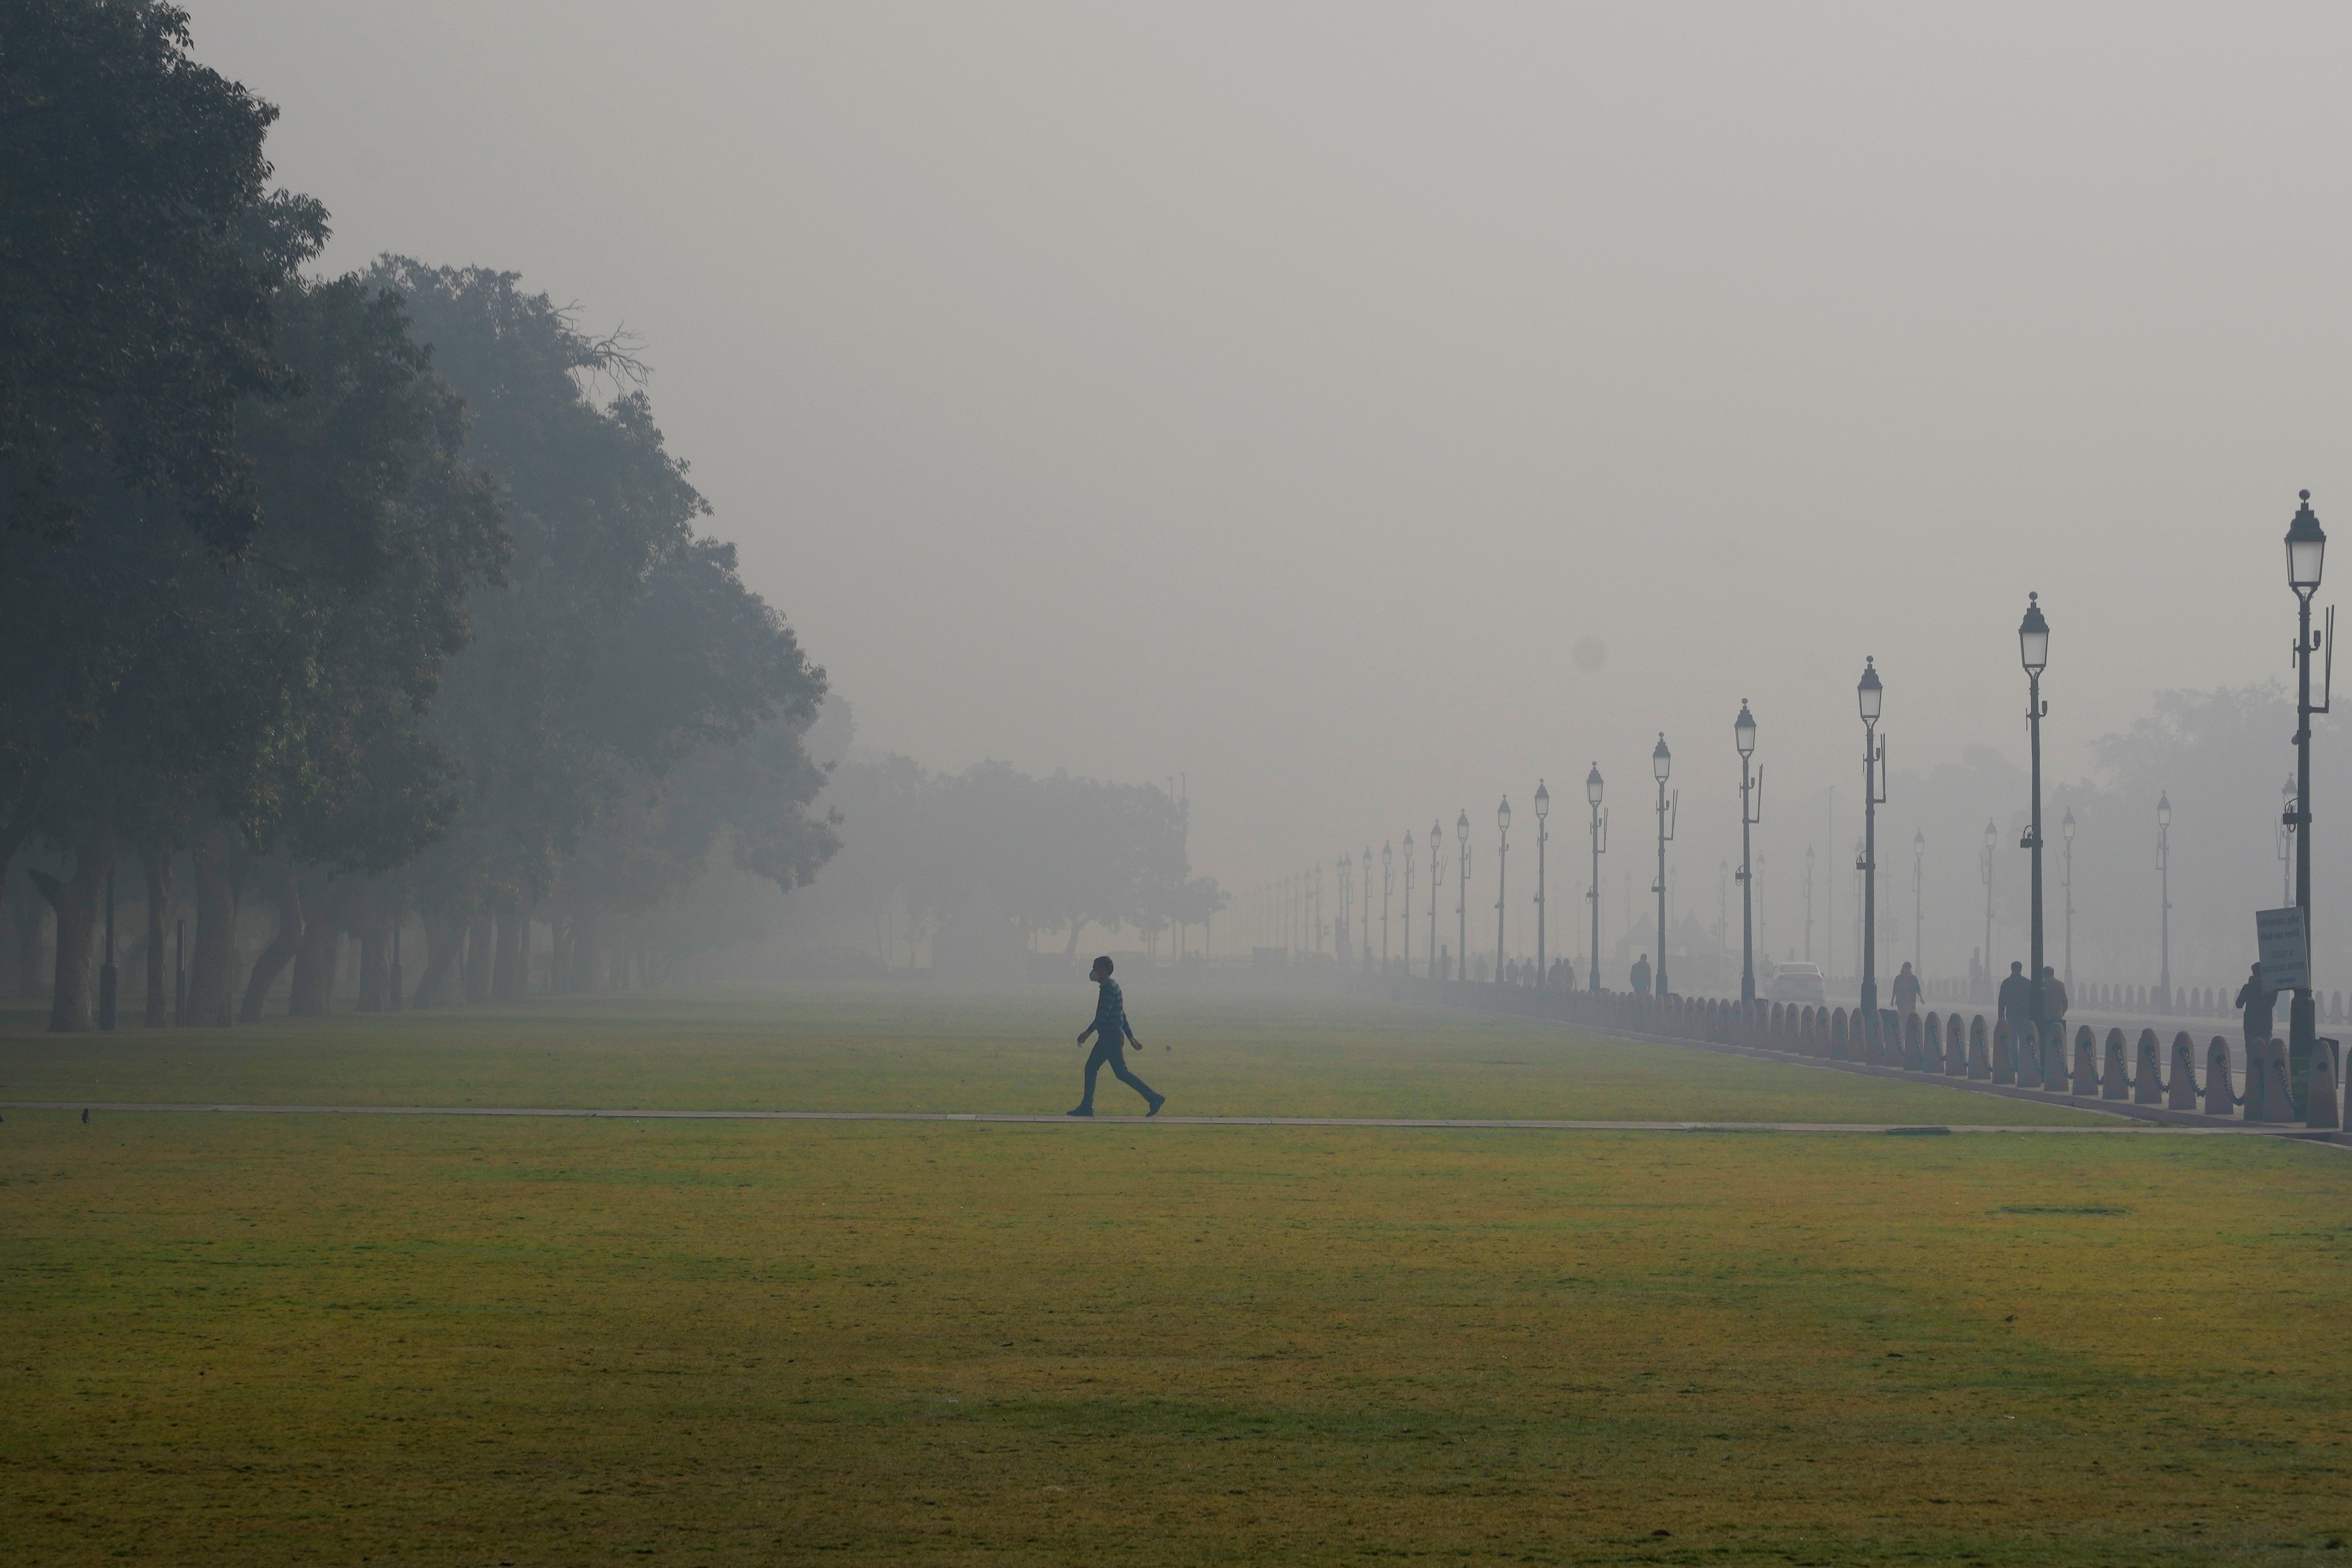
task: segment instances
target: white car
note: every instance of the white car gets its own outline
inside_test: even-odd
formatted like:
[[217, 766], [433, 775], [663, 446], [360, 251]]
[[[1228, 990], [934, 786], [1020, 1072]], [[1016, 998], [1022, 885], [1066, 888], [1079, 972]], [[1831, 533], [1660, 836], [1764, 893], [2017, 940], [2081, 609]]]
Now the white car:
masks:
[[1823, 977], [1818, 966], [1805, 962], [1778, 964], [1770, 980], [1767, 998], [1769, 1003], [1825, 1005], [1826, 1000]]

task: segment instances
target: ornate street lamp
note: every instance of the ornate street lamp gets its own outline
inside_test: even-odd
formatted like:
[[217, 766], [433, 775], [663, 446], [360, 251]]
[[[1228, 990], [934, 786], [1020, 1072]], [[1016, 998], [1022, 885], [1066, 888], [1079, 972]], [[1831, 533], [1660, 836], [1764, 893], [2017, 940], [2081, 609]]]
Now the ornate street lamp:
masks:
[[1412, 973], [1410, 954], [1411, 912], [1413, 887], [1414, 838], [1409, 828], [1402, 837], [1403, 885], [1403, 917], [1402, 922], [1402, 974], [1409, 979]]
[[1539, 986], [1548, 984], [1545, 900], [1548, 830], [1546, 825], [1550, 799], [1545, 782], [1540, 778], [1533, 804], [1538, 822], [1538, 885], [1535, 900], [1538, 914], [1536, 984]]
[[1811, 963], [1811, 942], [1813, 924], [1813, 879], [1815, 865], [1815, 851], [1809, 844], [1805, 857], [1806, 876], [1805, 889], [1805, 962]]
[[1915, 932], [1914, 974], [1923, 980], [1925, 972], [1923, 952], [1924, 909], [1923, 895], [1924, 875], [1924, 829], [1915, 829], [1914, 843]]
[[1601, 988], [1599, 961], [1599, 914], [1598, 899], [1600, 858], [1605, 852], [1608, 819], [1602, 808], [1603, 780], [1595, 762], [1591, 766], [1586, 783], [1591, 818], [1591, 883], [1589, 889], [1591, 951], [1587, 989], [1597, 992]]
[[2073, 981], [2072, 969], [2072, 919], [2074, 910], [2072, 900], [2072, 877], [2071, 868], [2072, 848], [2077, 825], [2069, 807], [2062, 819], [2061, 830], [2063, 842], [2063, 885], [2065, 895], [2064, 958], [2064, 983], [2071, 993]]
[[1984, 973], [1988, 985], [1992, 986], [1997, 996], [1996, 966], [1992, 943], [1993, 914], [1993, 871], [1998, 836], [1994, 822], [1990, 816], [1984, 829], [1980, 877], [1986, 889]]
[[1671, 754], [1661, 731], [1652, 757], [1654, 775], [1657, 784], [1657, 848], [1658, 874], [1654, 890], [1658, 899], [1658, 952], [1652, 994], [1662, 998], [1669, 994], [1667, 981], [1667, 909], [1666, 846], [1674, 837], [1674, 825], [1669, 813], [1678, 812], [1678, 790], [1670, 807], [1666, 785], [1671, 770]]
[[1370, 944], [1370, 893], [1372, 881], [1372, 854], [1367, 843], [1361, 854], [1362, 889], [1362, 962], [1364, 970], [1369, 973], [1372, 969], [1372, 958]]
[[1874, 966], [1875, 937], [1875, 910], [1874, 816], [1876, 805], [1885, 803], [1885, 748], [1874, 733], [1883, 706], [1883, 684], [1874, 668], [1874, 659], [1866, 657], [1865, 668], [1856, 688], [1860, 716], [1865, 726], [1864, 783], [1865, 832], [1857, 867], [1863, 877], [1863, 933], [1858, 1004], [1866, 1016], [1876, 1014], [1877, 1005]]
[[1438, 908], [1438, 890], [1443, 881], [1444, 863], [1442, 853], [1443, 834], [1441, 822], [1433, 820], [1428, 836], [1431, 901], [1429, 915], [1429, 931], [1426, 966], [1430, 978], [1443, 981], [1446, 977], [1439, 962], [1434, 934]]
[[1351, 956], [1349, 928], [1349, 916], [1352, 909], [1351, 874], [1353, 868], [1351, 858], [1343, 855], [1335, 861], [1338, 900], [1338, 912], [1334, 923], [1334, 953], [1342, 970], [1348, 966]]
[[2038, 595], [2029, 595], [2029, 607], [2019, 626], [2021, 664], [2029, 679], [2029, 725], [2031, 762], [2031, 819], [2027, 836], [2020, 845], [2031, 853], [2030, 940], [2032, 1019], [2038, 1030], [2045, 1019], [2042, 975], [2044, 955], [2042, 891], [2040, 724], [2048, 709], [2039, 695], [2039, 680], [2048, 660], [2049, 627], [2038, 605]]
[[[2284, 538], [2290, 586], [2298, 599], [2297, 672], [2296, 799], [2294, 809], [2282, 819], [2296, 832], [2294, 905], [2302, 911], [2307, 955], [2310, 944], [2311, 902], [2311, 716], [2328, 712], [2333, 640], [2331, 608], [2325, 637], [2313, 635], [2312, 599], [2322, 580], [2326, 536], [2308, 503], [2309, 491], [2300, 491], [2301, 504]], [[2315, 1017], [2313, 989], [2307, 984], [2294, 992], [2289, 1029], [2291, 1076], [2299, 1086], [2315, 1045]], [[2317, 700], [2314, 702], [2311, 658], [2325, 643], [2327, 659]]]
[[1511, 817], [1511, 810], [1507, 794], [1501, 800], [1497, 811], [1498, 835], [1498, 858], [1497, 862], [1498, 895], [1496, 906], [1497, 913], [1497, 937], [1495, 978], [1498, 985], [1503, 979], [1506, 901], [1504, 892], [1507, 847], [1507, 832]]
[[1385, 840], [1381, 853], [1382, 879], [1383, 900], [1381, 972], [1384, 976], [1391, 972], [1390, 930], [1391, 901], [1394, 879], [1392, 845]]
[[1468, 980], [1466, 937], [1466, 889], [1471, 866], [1470, 826], [1465, 807], [1458, 812], [1456, 828], [1459, 860], [1457, 881], [1457, 918], [1456, 979]]
[[2157, 1010], [2161, 1015], [2171, 1012], [2171, 994], [2168, 963], [2168, 826], [2171, 814], [2168, 792], [2160, 791], [2157, 812], [2158, 828], [2158, 866], [2160, 875], [2160, 911], [2161, 921], [2159, 992]]
[[1756, 769], [1751, 786], [1749, 763], [1756, 743], [1757, 725], [1745, 697], [1735, 722], [1735, 745], [1741, 758], [1742, 862], [1738, 877], [1742, 888], [1743, 910], [1743, 958], [1741, 982], [1741, 1002], [1751, 1005], [1756, 999], [1753, 935], [1751, 826], [1760, 824], [1761, 769]]

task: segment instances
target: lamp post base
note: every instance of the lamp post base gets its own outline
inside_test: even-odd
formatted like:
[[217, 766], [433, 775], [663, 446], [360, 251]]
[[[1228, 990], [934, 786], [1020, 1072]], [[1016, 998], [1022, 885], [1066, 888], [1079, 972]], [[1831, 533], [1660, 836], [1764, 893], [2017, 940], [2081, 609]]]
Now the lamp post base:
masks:
[[2289, 1089], [2294, 1103], [2299, 1113], [2305, 1106], [2315, 1047], [2315, 997], [2311, 991], [2297, 991], [2291, 1002], [2289, 1040]]

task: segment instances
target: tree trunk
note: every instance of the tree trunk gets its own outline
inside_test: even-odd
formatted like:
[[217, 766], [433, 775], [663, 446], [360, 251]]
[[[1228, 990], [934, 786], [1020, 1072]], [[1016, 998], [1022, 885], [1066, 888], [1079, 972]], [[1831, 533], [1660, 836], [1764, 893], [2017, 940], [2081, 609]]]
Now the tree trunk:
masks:
[[146, 925], [144, 1026], [154, 1029], [171, 1025], [172, 984], [167, 972], [167, 931], [172, 906], [175, 852], [170, 848], [150, 845], [140, 850], [144, 874], [147, 910]]
[[234, 991], [237, 966], [236, 929], [252, 862], [224, 825], [215, 823], [197, 835], [192, 847], [196, 891], [197, 928], [189, 984], [188, 1023], [195, 1026], [227, 1026], [233, 1022]]
[[45, 999], [44, 925], [49, 907], [28, 874], [22, 891], [11, 894], [9, 905], [16, 951], [17, 971], [16, 996], [22, 1001], [39, 1001]]
[[594, 989], [596, 978], [597, 945], [597, 921], [593, 912], [576, 912], [567, 923], [565, 973], [567, 990], [573, 993], [584, 993]]
[[295, 957], [302, 939], [304, 922], [300, 890], [292, 866], [281, 861], [270, 861], [265, 875], [270, 879], [263, 891], [276, 903], [280, 920], [275, 935], [254, 963], [237, 1015], [239, 1024], [250, 1024], [261, 1020], [268, 993]]
[[305, 868], [297, 879], [305, 917], [295, 958], [289, 1016], [319, 1017], [327, 1016], [341, 954], [342, 929], [353, 880], [350, 878], [333, 879], [324, 867]]
[[519, 902], [509, 902], [498, 910], [495, 945], [495, 967], [490, 999], [500, 1004], [525, 1000], [528, 994], [529, 911]]
[[428, 952], [425, 971], [416, 986], [411, 1005], [420, 1008], [450, 1005], [457, 1001], [457, 971], [461, 967], [465, 928], [460, 924], [427, 918], [424, 922]]
[[464, 969], [464, 1000], [469, 1007], [488, 1005], [493, 975], [493, 949], [495, 939], [495, 922], [486, 912], [475, 918], [467, 928]]
[[357, 1011], [377, 1012], [385, 1010], [388, 989], [391, 922], [387, 891], [381, 885], [371, 885], [357, 901], [355, 925], [360, 952]]
[[86, 1032], [92, 1028], [90, 955], [106, 876], [114, 856], [114, 837], [110, 827], [93, 830], [75, 845], [75, 868], [71, 877], [62, 880], [47, 873], [34, 873], [35, 882], [51, 905], [57, 916], [57, 945], [49, 1029], [53, 1032]]

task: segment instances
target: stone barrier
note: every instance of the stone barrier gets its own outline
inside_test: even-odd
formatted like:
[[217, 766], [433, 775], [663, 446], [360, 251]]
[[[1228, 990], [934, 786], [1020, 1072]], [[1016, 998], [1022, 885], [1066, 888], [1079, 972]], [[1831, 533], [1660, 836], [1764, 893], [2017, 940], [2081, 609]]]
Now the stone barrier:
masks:
[[[2164, 1096], [2163, 1066], [2160, 1046], [2153, 1028], [2144, 1027], [2137, 1043], [2137, 1068], [2133, 1086], [2133, 1101], [2137, 1104], [2155, 1105], [2161, 1103]], [[2120, 1030], [2111, 1031], [2114, 1046], [2120, 1047]]]
[[2312, 1128], [2336, 1128], [2339, 1124], [2337, 1098], [2340, 1075], [2336, 1040], [2323, 1038], [2317, 1041], [2306, 1090], [2305, 1125]]

